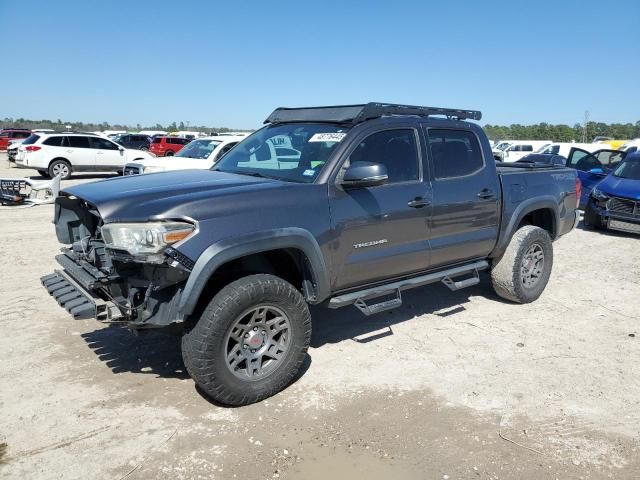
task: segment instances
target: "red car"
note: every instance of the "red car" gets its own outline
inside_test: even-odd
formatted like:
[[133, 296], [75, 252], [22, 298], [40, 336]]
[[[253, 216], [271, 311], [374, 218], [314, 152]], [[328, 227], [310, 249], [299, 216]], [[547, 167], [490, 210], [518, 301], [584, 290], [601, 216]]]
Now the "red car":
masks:
[[149, 149], [150, 152], [157, 156], [173, 156], [178, 152], [191, 141], [185, 138], [168, 136], [154, 137]]
[[0, 150], [6, 150], [10, 141], [17, 140], [23, 140], [31, 135], [31, 131], [27, 129], [4, 129], [0, 131]]

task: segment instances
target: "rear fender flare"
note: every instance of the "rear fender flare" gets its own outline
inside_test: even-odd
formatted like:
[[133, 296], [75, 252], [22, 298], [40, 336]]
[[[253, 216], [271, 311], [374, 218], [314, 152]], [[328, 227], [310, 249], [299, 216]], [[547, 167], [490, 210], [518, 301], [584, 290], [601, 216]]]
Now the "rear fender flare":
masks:
[[490, 256], [493, 258], [498, 258], [502, 256], [521, 221], [528, 214], [536, 210], [547, 209], [552, 212], [552, 221], [555, 232], [549, 232], [552, 239], [555, 239], [555, 235], [559, 232], [560, 227], [559, 222], [558, 205], [557, 201], [553, 196], [545, 195], [546, 196], [536, 197], [523, 202], [515, 209], [496, 247]]
[[185, 286], [179, 306], [179, 312], [186, 316], [193, 312], [208, 281], [218, 268], [228, 262], [248, 255], [285, 248], [298, 249], [304, 253], [309, 262], [309, 266], [315, 287], [315, 297], [312, 302], [317, 304], [329, 296], [329, 282], [324, 259], [317, 241], [307, 230], [293, 227], [258, 232], [238, 237], [229, 238], [213, 244], [206, 249], [197, 260]]

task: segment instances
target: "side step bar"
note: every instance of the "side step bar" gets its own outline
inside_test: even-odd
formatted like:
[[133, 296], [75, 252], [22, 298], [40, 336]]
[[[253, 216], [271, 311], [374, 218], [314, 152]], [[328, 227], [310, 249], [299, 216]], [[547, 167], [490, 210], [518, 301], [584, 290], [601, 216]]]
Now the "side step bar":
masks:
[[[370, 315], [398, 307], [402, 304], [401, 291], [442, 281], [447, 287], [454, 291], [480, 283], [478, 271], [487, 269], [489, 265], [487, 261], [482, 260], [449, 269], [397, 281], [392, 283], [345, 294], [334, 297], [329, 300], [328, 307], [334, 309], [353, 304], [365, 315]], [[367, 304], [366, 300], [382, 296], [388, 296], [394, 294], [394, 298], [375, 304]], [[470, 277], [456, 282], [453, 278], [472, 274]]]

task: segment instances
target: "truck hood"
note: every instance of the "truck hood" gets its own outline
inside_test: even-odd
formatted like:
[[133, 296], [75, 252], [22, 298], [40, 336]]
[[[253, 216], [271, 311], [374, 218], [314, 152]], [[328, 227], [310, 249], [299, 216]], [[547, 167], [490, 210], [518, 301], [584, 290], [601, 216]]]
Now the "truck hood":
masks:
[[616, 196], [638, 200], [640, 200], [640, 180], [637, 180], [621, 178], [610, 175], [608, 177], [598, 184], [598, 189], [607, 194], [612, 196]]
[[169, 218], [189, 217], [198, 220], [203, 219], [198, 217], [217, 210], [211, 207], [212, 200], [225, 203], [225, 208], [233, 210], [233, 201], [230, 197], [245, 196], [251, 193], [263, 195], [265, 190], [285, 187], [292, 184], [282, 181], [207, 170], [179, 170], [177, 171], [127, 176], [78, 185], [64, 189], [62, 193], [80, 198], [97, 208], [105, 223], [128, 221], [145, 221], [158, 216]]

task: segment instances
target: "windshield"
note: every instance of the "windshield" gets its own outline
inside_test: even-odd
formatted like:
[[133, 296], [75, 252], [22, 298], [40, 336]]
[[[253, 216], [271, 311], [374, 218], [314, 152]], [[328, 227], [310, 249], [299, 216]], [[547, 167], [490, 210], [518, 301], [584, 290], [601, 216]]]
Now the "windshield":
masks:
[[634, 180], [640, 180], [640, 155], [635, 155], [631, 158], [628, 158], [624, 161], [614, 170], [613, 174], [615, 177]]
[[495, 149], [500, 150], [505, 150], [511, 144], [508, 142], [500, 142], [495, 148]]
[[256, 132], [241, 142], [227, 154], [220, 161], [213, 169], [218, 171], [270, 178], [293, 182], [310, 183], [314, 181], [333, 151], [349, 129], [338, 125], [313, 123], [292, 123], [280, 125], [270, 125]]
[[176, 157], [185, 157], [197, 159], [207, 159], [216, 147], [222, 143], [221, 141], [213, 140], [193, 140], [176, 154]]

